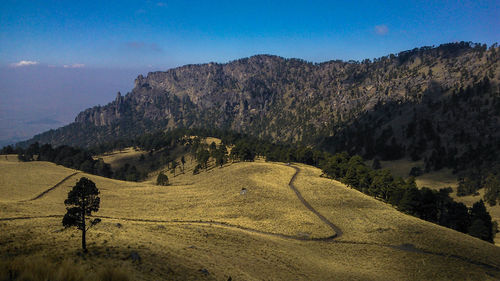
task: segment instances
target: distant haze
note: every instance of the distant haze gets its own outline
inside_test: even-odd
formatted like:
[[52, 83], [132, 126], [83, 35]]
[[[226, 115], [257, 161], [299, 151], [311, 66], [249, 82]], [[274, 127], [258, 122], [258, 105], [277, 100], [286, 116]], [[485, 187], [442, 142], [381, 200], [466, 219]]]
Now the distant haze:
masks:
[[29, 138], [38, 133], [51, 129], [60, 127], [73, 121], [77, 113], [92, 106], [106, 104], [114, 99], [118, 90], [124, 95], [131, 90], [134, 84], [134, 79], [141, 73], [147, 73], [146, 69], [120, 69], [51, 67], [42, 65], [0, 68], [0, 146], [9, 144]]

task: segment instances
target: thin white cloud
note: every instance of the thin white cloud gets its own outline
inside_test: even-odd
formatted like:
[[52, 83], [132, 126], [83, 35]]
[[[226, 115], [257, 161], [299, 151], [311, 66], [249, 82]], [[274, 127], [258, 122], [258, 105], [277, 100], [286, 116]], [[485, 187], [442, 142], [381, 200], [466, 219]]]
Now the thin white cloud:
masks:
[[165, 7], [168, 5], [164, 2], [157, 2], [157, 6], [161, 7]]
[[375, 32], [379, 35], [386, 35], [389, 31], [388, 27], [386, 26], [388, 25], [383, 24], [382, 25], [378, 25], [374, 27]]
[[82, 64], [73, 64], [69, 65], [63, 65], [63, 68], [82, 68], [86, 65]]
[[11, 63], [10, 66], [13, 67], [17, 67], [30, 66], [39, 64], [40, 63], [36, 61], [22, 60], [16, 63]]

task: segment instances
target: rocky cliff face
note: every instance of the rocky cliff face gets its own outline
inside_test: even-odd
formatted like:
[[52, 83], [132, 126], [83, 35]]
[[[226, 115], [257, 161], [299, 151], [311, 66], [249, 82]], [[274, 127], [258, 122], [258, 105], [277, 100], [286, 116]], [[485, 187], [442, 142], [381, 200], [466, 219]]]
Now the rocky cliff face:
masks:
[[[332, 136], [341, 128], [380, 105], [389, 103], [404, 104], [420, 104], [426, 96], [447, 97], [454, 91], [467, 88], [487, 77], [495, 88], [500, 76], [499, 48], [488, 49], [484, 46], [464, 43], [442, 45], [434, 48], [426, 47], [380, 58], [373, 61], [353, 62], [332, 61], [316, 64], [296, 59], [285, 59], [277, 56], [261, 55], [238, 60], [225, 64], [212, 63], [199, 65], [189, 65], [162, 72], [152, 72], [145, 77], [139, 75], [131, 92], [124, 96], [119, 93], [114, 101], [105, 106], [88, 109], [80, 113], [72, 124], [67, 127], [39, 135], [34, 140], [56, 144], [91, 145], [118, 137], [131, 137], [145, 132], [182, 126], [187, 127], [213, 127], [230, 129], [282, 141], [312, 141], [319, 136]], [[87, 132], [78, 139], [67, 136], [75, 127]]]

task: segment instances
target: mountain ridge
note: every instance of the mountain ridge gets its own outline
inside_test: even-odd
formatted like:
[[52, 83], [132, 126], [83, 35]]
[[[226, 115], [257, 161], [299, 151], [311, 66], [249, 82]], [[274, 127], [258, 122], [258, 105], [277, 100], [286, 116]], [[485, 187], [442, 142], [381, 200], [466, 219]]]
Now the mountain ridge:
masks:
[[[298, 59], [288, 59], [271, 55], [258, 55], [225, 63], [212, 63], [182, 66], [164, 71], [150, 72], [146, 77], [139, 75], [135, 80], [135, 88], [124, 96], [119, 93], [114, 101], [107, 105], [90, 108], [80, 113], [70, 125], [38, 135], [23, 144], [37, 141], [56, 145], [67, 144], [86, 147], [120, 138], [132, 138], [148, 132], [178, 127], [208, 127], [228, 129], [278, 141], [300, 142], [312, 145], [329, 142], [361, 117], [388, 105], [420, 105], [429, 100], [436, 102], [473, 86], [487, 79], [493, 93], [498, 92], [500, 50], [495, 44], [488, 49], [485, 45], [461, 42], [441, 45], [437, 47], [424, 47], [385, 56], [374, 60], [352, 61], [347, 62], [335, 60], [319, 63], [313, 63]], [[374, 134], [380, 136], [387, 121]], [[402, 134], [404, 128], [394, 128], [395, 134]], [[395, 141], [401, 142], [399, 135]], [[492, 122], [498, 124], [498, 118]], [[390, 138], [384, 141], [390, 143]]]

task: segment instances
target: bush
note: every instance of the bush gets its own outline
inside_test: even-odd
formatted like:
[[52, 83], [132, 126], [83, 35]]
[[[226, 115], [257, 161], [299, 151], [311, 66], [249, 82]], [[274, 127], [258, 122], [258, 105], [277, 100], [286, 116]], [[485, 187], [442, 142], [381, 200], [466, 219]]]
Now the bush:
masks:
[[169, 180], [167, 175], [166, 175], [162, 172], [160, 172], [157, 177], [156, 184], [158, 185], [165, 186], [169, 185]]

